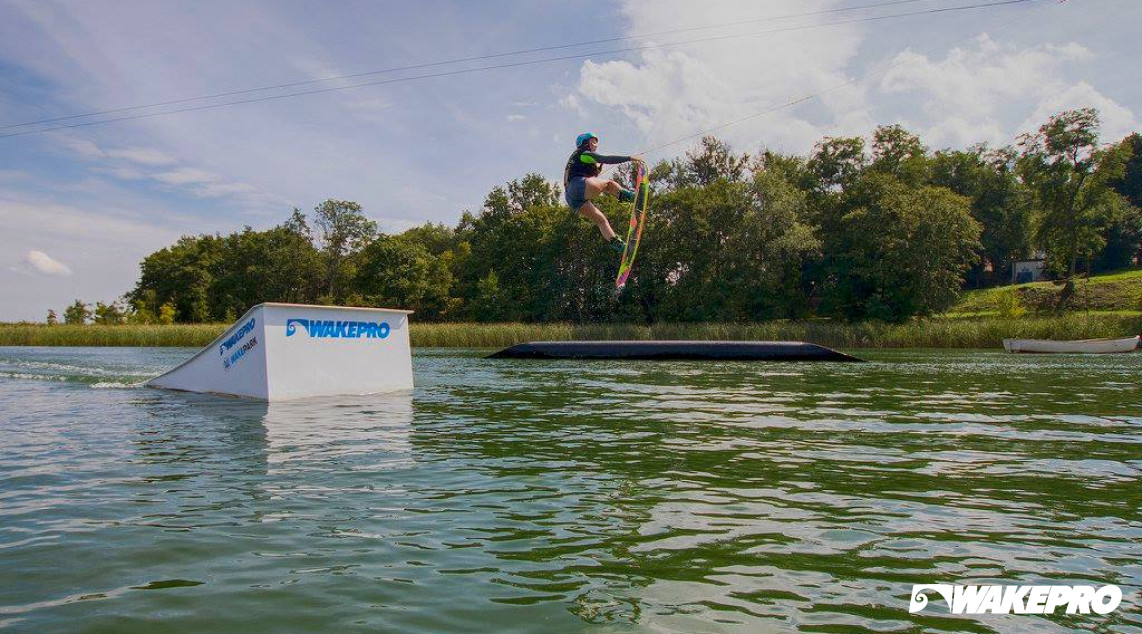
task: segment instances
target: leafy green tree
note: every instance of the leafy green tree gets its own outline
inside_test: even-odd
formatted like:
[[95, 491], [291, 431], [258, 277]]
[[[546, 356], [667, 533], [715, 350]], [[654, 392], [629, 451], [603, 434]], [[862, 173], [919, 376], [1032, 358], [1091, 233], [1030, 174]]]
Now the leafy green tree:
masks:
[[507, 203], [512, 212], [521, 213], [533, 208], [559, 205], [561, 200], [559, 187], [554, 183], [547, 181], [542, 175], [535, 173], [526, 174], [522, 179], [512, 181], [507, 184]]
[[759, 172], [755, 175], [751, 190], [751, 204], [741, 226], [741, 231], [728, 246], [734, 248], [733, 241], [740, 242], [740, 251], [745, 258], [744, 269], [754, 273], [745, 278], [753, 281], [743, 285], [743, 301], [750, 318], [773, 317], [801, 318], [809, 315], [812, 290], [812, 283], [807, 273], [821, 257], [822, 243], [809, 219], [808, 194], [789, 180], [786, 173]]
[[49, 309], [47, 314], [46, 321], [47, 325], [52, 326], [56, 325], [60, 322], [56, 312], [52, 309]]
[[164, 325], [169, 325], [175, 323], [176, 313], [176, 309], [174, 305], [168, 302], [162, 305], [159, 310], [158, 319], [158, 323]]
[[238, 317], [251, 306], [268, 301], [295, 303], [313, 302], [321, 288], [324, 269], [321, 257], [307, 237], [295, 230], [288, 223], [263, 231], [255, 231], [248, 227], [223, 239], [221, 245], [221, 266], [214, 274], [214, 283], [211, 292], [215, 302], [213, 318], [229, 322], [228, 316]]
[[447, 252], [457, 252], [461, 240], [457, 230], [442, 223], [434, 223], [430, 222], [407, 230], [400, 235], [405, 241], [423, 245], [429, 253], [435, 256], [440, 256]]
[[976, 287], [1004, 283], [1010, 279], [1010, 270], [1015, 261], [1028, 257], [1031, 253], [1033, 233], [1032, 222], [1034, 213], [1032, 191], [1019, 180], [1013, 169], [1014, 152], [1009, 148], [992, 151], [981, 145], [966, 151], [940, 151], [932, 158], [930, 166], [930, 184], [947, 188], [972, 200], [972, 217], [982, 226], [981, 249], [978, 259], [968, 274], [969, 284]]
[[1109, 179], [1108, 185], [1130, 205], [1120, 210], [1107, 226], [1103, 235], [1105, 247], [1095, 263], [1095, 271], [1107, 271], [1131, 266], [1136, 260], [1142, 263], [1142, 135], [1132, 134], [1119, 144], [1118, 152], [1123, 163], [1121, 175]]
[[[604, 242], [595, 226], [564, 207], [545, 206], [536, 210], [537, 219], [533, 226], [541, 230], [532, 256], [533, 268], [530, 275], [535, 291], [532, 297], [530, 313], [535, 320], [552, 321], [595, 322], [619, 319], [638, 320], [637, 316], [629, 314], [630, 304], [622, 311], [614, 293], [614, 280], [617, 270], [618, 256]], [[625, 229], [625, 218], [629, 217], [629, 205], [621, 204], [611, 197], [603, 197], [595, 202], [619, 232]]]
[[1099, 146], [1099, 116], [1093, 108], [1085, 108], [1065, 112], [1050, 118], [1034, 135], [1024, 135], [1020, 143], [1023, 151], [1019, 159], [1019, 168], [1025, 181], [1033, 188], [1041, 213], [1037, 234], [1038, 241], [1047, 250], [1049, 266], [1065, 275], [1066, 284], [1059, 300], [1060, 308], [1074, 294], [1074, 279], [1079, 261], [1098, 253], [1105, 244], [1104, 229], [1121, 206], [1108, 183], [1122, 172], [1122, 152], [1101, 150]]
[[666, 163], [667, 167], [655, 174], [655, 180], [659, 180], [669, 189], [688, 187], [703, 187], [721, 180], [732, 182], [742, 182], [748, 174], [750, 162], [749, 154], [736, 154], [729, 145], [713, 136], [703, 136], [699, 149], [687, 151], [684, 159], [678, 159]]
[[[176, 312], [176, 322], [204, 322], [212, 320], [211, 307], [217, 305], [211, 295], [216, 273], [220, 268], [223, 251], [220, 237], [207, 235], [197, 237], [183, 236], [175, 244], [148, 255], [140, 265], [140, 278], [135, 287], [127, 296], [130, 302], [172, 303]], [[153, 297], [147, 294], [148, 289], [154, 293]]]
[[806, 314], [808, 303], [803, 272], [808, 262], [817, 257], [820, 243], [805, 220], [806, 194], [785, 180], [780, 173], [758, 172], [751, 183], [720, 180], [704, 187], [685, 187], [665, 194], [654, 201], [653, 240], [645, 244], [634, 294], [642, 302], [648, 320], [713, 320], [736, 321]]
[[486, 287], [491, 273], [495, 273], [497, 297], [503, 298], [502, 319], [529, 321], [543, 319], [549, 304], [545, 289], [549, 268], [540, 258], [552, 236], [556, 221], [570, 213], [559, 201], [559, 188], [536, 174], [529, 174], [523, 178], [492, 190], [487, 197], [479, 215], [465, 214], [458, 230], [459, 240], [468, 244], [470, 248], [456, 269], [457, 287], [460, 298], [475, 312], [478, 298], [483, 297], [483, 308], [478, 309], [486, 317], [489, 313], [486, 303], [491, 296], [481, 290], [481, 283]]
[[970, 201], [944, 188], [928, 186], [913, 188], [886, 174], [868, 174], [846, 192], [844, 206], [848, 210], [841, 219], [841, 233], [833, 238], [833, 288], [829, 299], [834, 309], [851, 318], [869, 318], [898, 321], [914, 315], [929, 315], [951, 306], [959, 295], [963, 275], [975, 258], [980, 228], [970, 213]]
[[101, 325], [117, 325], [125, 323], [126, 317], [124, 308], [117, 302], [106, 304], [102, 302], [97, 302], [94, 311], [94, 323]]
[[842, 190], [854, 183], [867, 167], [868, 161], [865, 151], [865, 141], [859, 137], [835, 137], [825, 139], [818, 143], [808, 163], [808, 169], [815, 175], [821, 190]]
[[810, 168], [809, 159], [801, 156], [784, 154], [770, 150], [766, 150], [758, 154], [751, 167], [753, 174], [764, 171], [776, 176], [803, 192], [814, 192], [822, 188], [818, 175]]
[[140, 292], [138, 297], [132, 298], [128, 296], [129, 305], [132, 307], [128, 318], [129, 323], [140, 324], [152, 324], [157, 323], [158, 303], [156, 290], [152, 289], [144, 289]]
[[265, 231], [255, 231], [248, 227], [227, 236], [182, 237], [176, 244], [151, 254], [140, 265], [141, 277], [127, 297], [137, 320], [147, 323], [157, 319], [159, 308], [168, 302], [175, 307], [176, 320], [180, 322], [228, 321], [228, 317], [239, 315], [252, 306], [267, 301], [312, 303], [324, 287], [326, 271], [325, 264], [302, 227], [298, 225], [296, 215], [285, 223]]
[[919, 137], [898, 125], [880, 126], [874, 132], [872, 147], [873, 158], [870, 169], [893, 175], [904, 183], [915, 186], [925, 182], [929, 163], [926, 148]]
[[478, 321], [486, 322], [503, 321], [509, 318], [508, 302], [509, 298], [502, 290], [499, 283], [499, 277], [495, 270], [490, 270], [479, 282], [477, 286], [477, 296], [472, 300], [471, 316]]
[[75, 325], [84, 325], [93, 317], [92, 312], [88, 305], [77, 299], [74, 303], [65, 309], [64, 313], [65, 323]]
[[313, 241], [313, 232], [305, 215], [296, 207], [292, 209], [290, 217], [280, 226], [285, 229], [311, 242]]
[[326, 271], [326, 280], [324, 292], [331, 301], [336, 301], [338, 297], [337, 290], [338, 282], [352, 277], [353, 272], [344, 268], [347, 258], [361, 249], [377, 235], [377, 223], [367, 218], [357, 202], [329, 199], [315, 207], [313, 223], [317, 230], [319, 248], [325, 261]]
[[1119, 177], [1111, 180], [1111, 186], [1120, 194], [1125, 197], [1130, 204], [1136, 207], [1142, 207], [1142, 135], [1135, 133], [1124, 139], [1119, 145], [1125, 162], [1122, 173]]
[[356, 269], [358, 274], [354, 282], [354, 290], [362, 296], [367, 305], [415, 310], [418, 319], [439, 320], [449, 308], [449, 294], [452, 283], [452, 272], [448, 269], [448, 257], [432, 255], [425, 245], [408, 236], [379, 236], [357, 255]]
[[1106, 211], [1108, 220], [1102, 236], [1104, 247], [1093, 264], [1093, 272], [1097, 273], [1130, 267], [1142, 259], [1142, 209], [1127, 204], [1124, 198], [1120, 197], [1116, 199], [1108, 199]]

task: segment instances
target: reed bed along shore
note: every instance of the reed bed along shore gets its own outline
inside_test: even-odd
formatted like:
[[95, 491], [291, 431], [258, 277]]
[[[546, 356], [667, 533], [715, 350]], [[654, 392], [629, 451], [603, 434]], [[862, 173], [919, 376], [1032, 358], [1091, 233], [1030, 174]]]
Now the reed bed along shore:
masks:
[[[1056, 316], [1031, 315], [1018, 317], [942, 317], [914, 320], [901, 324], [877, 322], [847, 322], [831, 320], [781, 321], [741, 324], [709, 323], [676, 323], [651, 325], [611, 324], [439, 323], [411, 323], [411, 340], [413, 347], [460, 347], [483, 348], [502, 347], [533, 340], [653, 340], [716, 340], [807, 341], [837, 348], [1001, 348], [1003, 338], [1072, 339], [1128, 336], [1142, 332], [1142, 312], [1073, 313]], [[68, 325], [0, 324], [0, 346], [72, 346], [203, 347], [224, 331], [227, 324], [83, 326]]]

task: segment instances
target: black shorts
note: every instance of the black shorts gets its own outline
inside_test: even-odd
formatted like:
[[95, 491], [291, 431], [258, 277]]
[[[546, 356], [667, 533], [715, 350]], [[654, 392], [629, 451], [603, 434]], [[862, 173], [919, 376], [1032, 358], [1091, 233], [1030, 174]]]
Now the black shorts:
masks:
[[586, 178], [581, 177], [571, 179], [567, 186], [565, 193], [565, 199], [567, 203], [574, 211], [578, 211], [581, 206], [588, 201], [586, 196], [587, 186], [587, 182]]

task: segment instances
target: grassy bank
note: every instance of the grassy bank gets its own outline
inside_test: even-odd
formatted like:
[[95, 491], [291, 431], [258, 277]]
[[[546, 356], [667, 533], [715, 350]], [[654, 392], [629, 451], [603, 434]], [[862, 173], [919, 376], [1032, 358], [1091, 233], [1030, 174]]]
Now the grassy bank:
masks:
[[[1004, 337], [1067, 339], [1125, 336], [1142, 332], [1142, 312], [1121, 311], [1101, 313], [1072, 313], [1059, 316], [1030, 315], [1017, 318], [986, 316], [937, 318], [898, 324], [875, 322], [850, 323], [828, 320], [815, 320], [799, 322], [779, 321], [750, 324], [661, 324], [653, 326], [614, 324], [591, 325], [541, 324], [412, 323], [411, 336], [413, 347], [500, 347], [531, 340], [660, 339], [765, 340], [802, 340], [839, 348], [987, 348], [1000, 347]], [[225, 324], [203, 325], [137, 326], [92, 326], [0, 325], [0, 345], [37, 346], [89, 346], [200, 347], [209, 343], [225, 329]]]
[[[1142, 270], [1132, 270], [1077, 280], [1074, 294], [1067, 306], [1067, 311], [1096, 311], [1103, 312], [1142, 311]], [[1002, 313], [1011, 306], [1011, 294], [1016, 293], [1019, 307], [1030, 312], [1049, 313], [1054, 311], [1059, 298], [1062, 285], [1056, 282], [1036, 282], [1025, 284], [966, 292], [949, 312], [953, 315], [967, 315], [984, 316]]]

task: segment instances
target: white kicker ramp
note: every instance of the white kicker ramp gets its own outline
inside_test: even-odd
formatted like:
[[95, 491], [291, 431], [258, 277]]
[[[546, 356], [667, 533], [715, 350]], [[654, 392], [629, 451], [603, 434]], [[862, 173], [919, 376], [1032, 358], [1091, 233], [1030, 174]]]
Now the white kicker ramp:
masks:
[[317, 396], [367, 394], [412, 389], [413, 383], [408, 323], [410, 311], [383, 309], [265, 303], [253, 307], [211, 344], [177, 367], [147, 382], [146, 386], [187, 391], [242, 396], [271, 401]]

